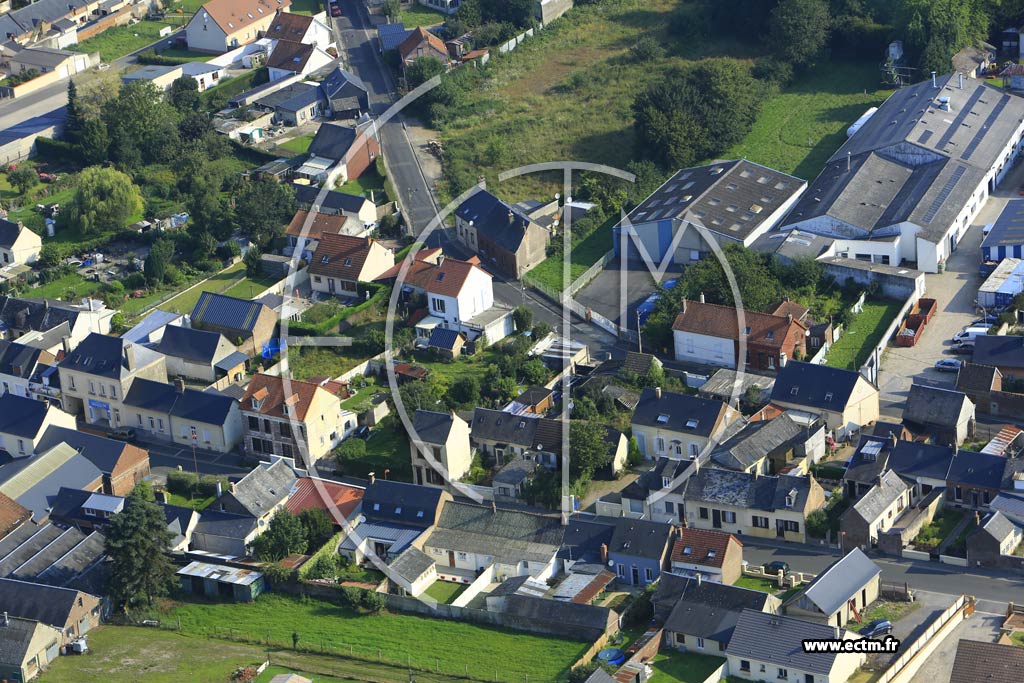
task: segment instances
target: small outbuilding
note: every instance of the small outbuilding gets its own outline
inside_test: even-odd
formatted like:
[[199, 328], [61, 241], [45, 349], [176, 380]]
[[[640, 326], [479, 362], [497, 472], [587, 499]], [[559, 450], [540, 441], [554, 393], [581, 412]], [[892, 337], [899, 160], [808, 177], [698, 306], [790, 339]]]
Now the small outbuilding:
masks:
[[187, 593], [242, 602], [250, 602], [263, 592], [265, 586], [263, 574], [252, 569], [216, 565], [197, 561], [194, 561], [177, 572], [182, 590]]

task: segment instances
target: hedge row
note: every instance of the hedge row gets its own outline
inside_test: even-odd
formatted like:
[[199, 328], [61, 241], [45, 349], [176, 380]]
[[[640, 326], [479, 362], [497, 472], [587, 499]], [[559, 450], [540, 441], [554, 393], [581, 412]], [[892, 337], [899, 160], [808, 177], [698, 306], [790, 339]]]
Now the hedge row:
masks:
[[359, 288], [359, 295], [365, 296], [364, 291], [374, 291], [371, 297], [359, 304], [343, 308], [336, 314], [318, 323], [309, 323], [300, 321], [289, 323], [288, 330], [290, 334], [298, 336], [323, 336], [337, 333], [341, 322], [358, 313], [373, 307], [386, 305], [390, 295], [390, 288], [378, 285], [369, 285], [360, 283]]
[[150, 50], [138, 54], [136, 58], [139, 63], [150, 65], [167, 66], [177, 66], [195, 61], [195, 58], [183, 57], [172, 57], [159, 54], [152, 50]]
[[334, 536], [308, 559], [298, 570], [298, 577], [301, 581], [307, 579], [310, 572], [316, 568], [318, 562], [323, 558], [328, 558], [335, 554], [335, 551], [342, 539], [344, 534], [339, 532]]
[[209, 498], [217, 495], [217, 484], [220, 483], [222, 491], [228, 491], [228, 481], [226, 477], [219, 477], [212, 475], [204, 475], [197, 481], [196, 473], [181, 471], [170, 471], [167, 476], [167, 490], [174, 494], [189, 498], [194, 497]]

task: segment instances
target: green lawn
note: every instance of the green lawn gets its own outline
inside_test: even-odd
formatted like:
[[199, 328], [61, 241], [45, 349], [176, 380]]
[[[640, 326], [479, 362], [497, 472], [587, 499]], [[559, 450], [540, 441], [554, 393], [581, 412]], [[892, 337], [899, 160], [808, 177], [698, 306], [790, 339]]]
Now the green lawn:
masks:
[[1024, 647], [1024, 632], [1020, 631], [1015, 631], [1010, 635], [1014, 645], [1020, 647]]
[[160, 55], [164, 57], [183, 59], [187, 59], [199, 62], [206, 62], [218, 55], [181, 48], [170, 48], [161, 51]]
[[209, 107], [212, 103], [221, 107], [230, 98], [267, 82], [268, 78], [268, 71], [265, 66], [228, 79], [222, 80], [220, 84], [204, 91], [203, 96], [204, 101]]
[[[350, 384], [350, 397], [341, 403], [342, 408], [357, 412], [370, 407], [371, 399], [379, 393], [384, 392], [389, 393], [389, 388], [386, 379], [382, 380], [378, 375], [371, 375], [358, 379], [354, 379]], [[362, 383], [366, 383], [366, 387], [358, 386]]]
[[280, 280], [276, 278], [262, 275], [257, 277], [245, 277], [222, 293], [227, 295], [239, 298], [250, 299], [254, 297], [275, 284]]
[[205, 498], [194, 498], [190, 499], [178, 494], [168, 493], [168, 504], [175, 505], [181, 507], [189, 507], [201, 511], [208, 507], [216, 498], [212, 496]]
[[846, 326], [840, 338], [831, 348], [826, 355], [826, 365], [852, 370], [858, 370], [870, 357], [873, 350], [881, 340], [883, 335], [902, 307], [903, 303], [891, 301], [869, 301], [865, 303], [863, 311], [854, 317], [853, 321]]
[[276, 146], [278, 150], [283, 150], [291, 152], [295, 155], [305, 154], [313, 140], [315, 134], [309, 133], [289, 140]]
[[878, 600], [862, 612], [862, 619], [863, 623], [868, 623], [877, 619], [886, 619], [891, 622], [895, 622], [922, 606], [917, 602], [898, 602], [882, 600]]
[[182, 632], [215, 638], [219, 636], [262, 641], [269, 637], [272, 643], [291, 644], [293, 631], [299, 634], [301, 644], [312, 649], [356, 655], [376, 660], [379, 652], [382, 660], [425, 668], [451, 672], [465, 672], [468, 665], [469, 676], [492, 678], [495, 670], [501, 670], [503, 681], [521, 680], [527, 675], [538, 681], [559, 680], [589, 645], [581, 642], [476, 626], [468, 623], [384, 612], [376, 615], [364, 615], [318, 600], [302, 600], [267, 593], [251, 603], [182, 603], [167, 616], [169, 622], [180, 620]]
[[366, 444], [366, 454], [357, 461], [345, 463], [344, 475], [365, 478], [370, 471], [375, 472], [377, 477], [383, 477], [385, 469], [391, 471], [385, 476], [389, 479], [408, 482], [413, 480], [408, 438], [400, 421], [396, 416], [390, 415], [372, 429]]
[[758, 577], [744, 575], [732, 584], [738, 587], [770, 593], [774, 594], [780, 590], [777, 581], [774, 581]]
[[244, 278], [245, 266], [241, 261], [213, 275], [202, 283], [191, 289], [182, 293], [159, 305], [160, 310], [179, 313], [191, 313], [203, 292], [221, 292], [230, 287], [235, 281]]
[[952, 510], [940, 510], [928, 525], [924, 526], [912, 543], [918, 550], [932, 550], [938, 547], [944, 539], [948, 536], [963, 517], [962, 513]]
[[161, 39], [159, 32], [169, 24], [145, 20], [133, 25], [112, 27], [97, 35], [67, 49], [85, 53], [99, 52], [103, 62], [109, 62], [141, 49]]
[[383, 203], [388, 199], [385, 193], [384, 180], [372, 167], [362, 174], [359, 178], [353, 179], [335, 188], [338, 191], [349, 194], [369, 197], [373, 190], [375, 203]]
[[[618, 216], [613, 216], [584, 239], [573, 245], [570, 270], [570, 281], [574, 281], [613, 247], [612, 240], [612, 229], [618, 220]], [[562, 291], [566, 286], [563, 282], [563, 257], [559, 255], [544, 260], [528, 273], [528, 278], [556, 291]]]
[[32, 297], [65, 299], [69, 293], [73, 290], [75, 299], [88, 296], [97, 290], [100, 284], [94, 281], [87, 280], [76, 272], [31, 289], [27, 289], [27, 294]]
[[667, 651], [659, 654], [654, 657], [652, 664], [657, 681], [667, 683], [702, 683], [717, 669], [727, 661], [723, 658], [689, 652]]
[[451, 604], [467, 588], [467, 584], [461, 584], [439, 580], [429, 586], [425, 592], [429, 596], [440, 603]]
[[413, 28], [421, 26], [431, 26], [445, 22], [446, 15], [419, 4], [415, 2], [410, 6], [401, 10], [400, 15], [399, 22], [403, 23], [406, 28]]
[[301, 15], [313, 15], [326, 11], [324, 3], [317, 0], [293, 0], [290, 8], [290, 12]]

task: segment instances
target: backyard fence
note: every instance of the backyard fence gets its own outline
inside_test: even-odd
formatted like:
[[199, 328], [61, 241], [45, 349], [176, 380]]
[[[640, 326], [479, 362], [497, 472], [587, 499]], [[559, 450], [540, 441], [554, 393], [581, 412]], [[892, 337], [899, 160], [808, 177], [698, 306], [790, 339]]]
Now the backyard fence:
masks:
[[567, 292], [572, 297], [582, 289], [601, 273], [614, 258], [614, 250], [610, 250], [591, 266], [574, 281], [569, 286]]

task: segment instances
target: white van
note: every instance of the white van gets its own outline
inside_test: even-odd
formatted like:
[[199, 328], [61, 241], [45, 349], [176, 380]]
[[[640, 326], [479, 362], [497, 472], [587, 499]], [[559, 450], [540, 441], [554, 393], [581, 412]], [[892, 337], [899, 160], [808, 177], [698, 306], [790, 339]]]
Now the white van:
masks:
[[973, 342], [979, 336], [983, 336], [987, 335], [990, 328], [987, 326], [975, 326], [973, 327], [968, 327], [957, 333], [952, 340], [954, 342], [963, 342], [968, 341]]

